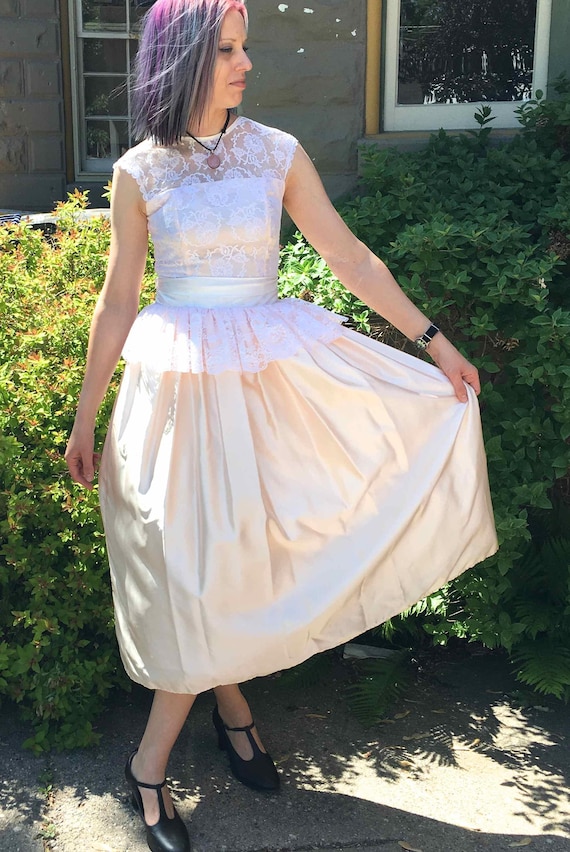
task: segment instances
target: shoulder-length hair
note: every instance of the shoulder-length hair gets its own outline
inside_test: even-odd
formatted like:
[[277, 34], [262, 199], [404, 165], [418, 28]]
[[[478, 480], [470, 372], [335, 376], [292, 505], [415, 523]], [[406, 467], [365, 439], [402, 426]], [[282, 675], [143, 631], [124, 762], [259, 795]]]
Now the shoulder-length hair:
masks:
[[204, 116], [211, 96], [218, 45], [223, 19], [228, 10], [235, 9], [241, 13], [247, 28], [247, 11], [242, 0], [157, 0], [145, 17], [134, 68], [132, 92], [132, 110], [134, 135], [139, 139], [152, 138], [161, 145], [174, 145], [188, 132], [188, 126], [197, 127]]

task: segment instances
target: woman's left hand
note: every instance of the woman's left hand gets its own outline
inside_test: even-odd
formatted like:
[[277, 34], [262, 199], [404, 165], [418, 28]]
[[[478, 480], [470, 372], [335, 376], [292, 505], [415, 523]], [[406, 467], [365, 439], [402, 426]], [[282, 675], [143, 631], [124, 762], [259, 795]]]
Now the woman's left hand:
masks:
[[439, 332], [430, 343], [427, 350], [429, 355], [450, 381], [457, 397], [460, 402], [467, 402], [466, 384], [470, 385], [476, 393], [480, 393], [481, 387], [477, 368], [473, 365]]

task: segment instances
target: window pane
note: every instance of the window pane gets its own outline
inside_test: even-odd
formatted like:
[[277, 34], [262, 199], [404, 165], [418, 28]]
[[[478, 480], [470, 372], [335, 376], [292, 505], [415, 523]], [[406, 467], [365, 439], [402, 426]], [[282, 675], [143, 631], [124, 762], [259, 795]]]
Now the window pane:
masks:
[[130, 66], [131, 66], [129, 70], [132, 70], [133, 63], [138, 49], [139, 43], [138, 39], [130, 39], [128, 45], [129, 43], [129, 56]]
[[113, 120], [86, 120], [86, 152], [88, 158], [115, 161], [129, 148], [128, 135], [128, 122]]
[[85, 30], [99, 30], [122, 31], [126, 31], [126, 0], [81, 0], [83, 26]]
[[107, 115], [122, 116], [126, 118], [128, 114], [126, 80], [125, 76], [99, 77], [86, 76], [84, 81], [85, 103], [85, 114], [103, 116]]
[[467, 103], [485, 101], [520, 101], [531, 97], [536, 8], [538, 0], [406, 0], [401, 0], [398, 104], [432, 104]]
[[127, 71], [126, 42], [122, 39], [99, 39], [89, 38], [83, 40], [83, 66], [85, 72], [118, 72], [123, 74]]
[[139, 27], [140, 20], [153, 4], [154, 0], [130, 0], [129, 5], [130, 22], [131, 26], [130, 27], [131, 31], [136, 31]]

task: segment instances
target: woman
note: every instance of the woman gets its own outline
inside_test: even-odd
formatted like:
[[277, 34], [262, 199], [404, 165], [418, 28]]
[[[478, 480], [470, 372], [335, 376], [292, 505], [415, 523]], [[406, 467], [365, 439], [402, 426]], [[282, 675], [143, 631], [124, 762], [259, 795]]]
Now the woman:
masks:
[[[66, 455], [72, 477], [91, 489], [98, 458], [93, 445], [94, 419], [122, 351], [127, 363], [103, 454], [99, 480], [121, 654], [129, 676], [156, 692], [139, 750], [130, 757], [125, 771], [152, 850], [174, 852], [189, 849], [187, 830], [174, 809], [164, 779], [169, 754], [198, 692], [215, 689], [214, 725], [235, 777], [255, 789], [276, 790], [280, 779], [261, 742], [238, 682], [290, 666], [379, 624], [496, 550], [476, 398], [479, 388], [478, 372], [405, 296], [383, 263], [354, 237], [332, 207], [308, 156], [291, 136], [229, 112], [240, 104], [251, 64], [246, 51], [247, 10], [238, 0], [158, 0], [147, 15], [138, 54], [135, 115], [141, 142], [116, 163], [111, 209], [112, 239], [107, 278], [93, 317], [85, 378]], [[314, 305], [294, 299], [276, 300], [281, 204], [347, 288], [431, 354], [435, 367], [343, 328], [339, 318]], [[157, 301], [137, 315], [140, 285], [151, 231], [158, 277]]]

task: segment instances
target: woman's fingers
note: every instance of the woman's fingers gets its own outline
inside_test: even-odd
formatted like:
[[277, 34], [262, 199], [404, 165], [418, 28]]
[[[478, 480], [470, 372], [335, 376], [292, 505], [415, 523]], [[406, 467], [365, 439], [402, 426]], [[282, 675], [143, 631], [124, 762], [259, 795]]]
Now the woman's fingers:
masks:
[[443, 371], [453, 386], [456, 396], [460, 402], [466, 402], [468, 397], [465, 384], [469, 384], [478, 395], [480, 392], [480, 384], [478, 370], [467, 362], [467, 369], [462, 370], [457, 368], [453, 368], [448, 371], [444, 369]]
[[449, 380], [459, 401], [466, 402], [468, 397], [465, 384], [470, 385], [476, 393], [480, 394], [480, 382], [477, 368], [466, 359], [442, 334], [437, 334], [430, 344], [428, 351], [432, 358]]
[[478, 371], [473, 365], [469, 364], [468, 366], [469, 368], [464, 375], [464, 381], [468, 383], [472, 387], [478, 396], [480, 394], [481, 390], [480, 380]]
[[84, 460], [82, 454], [71, 456], [66, 456], [66, 460], [70, 474], [73, 480], [90, 490], [93, 488], [92, 482], [94, 477], [95, 467], [93, 456]]
[[93, 480], [100, 461], [100, 453], [93, 453], [93, 441], [90, 439], [83, 443], [76, 443], [72, 437], [69, 442], [65, 455], [65, 459], [72, 479], [84, 487], [90, 490], [93, 488]]
[[444, 371], [452, 385], [456, 396], [460, 402], [467, 402], [467, 391], [461, 373], [455, 370], [448, 372]]

